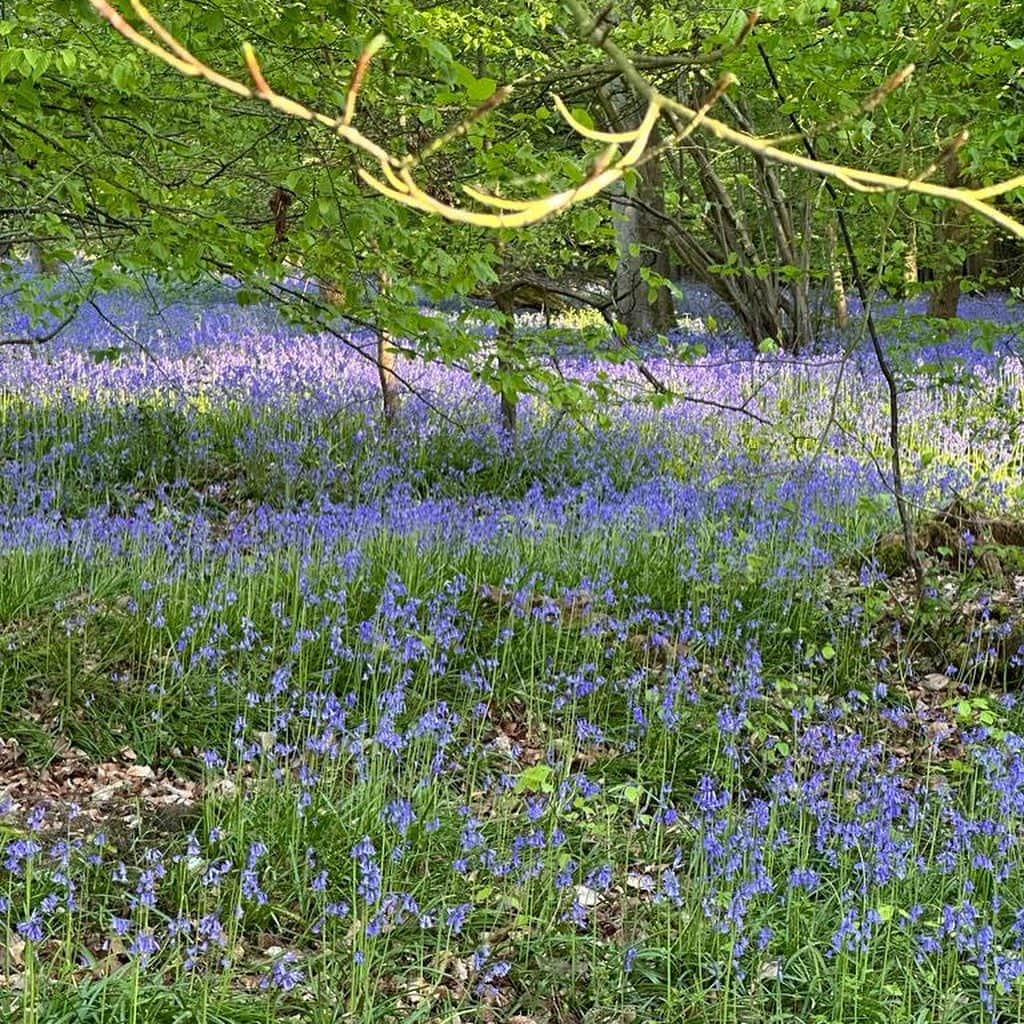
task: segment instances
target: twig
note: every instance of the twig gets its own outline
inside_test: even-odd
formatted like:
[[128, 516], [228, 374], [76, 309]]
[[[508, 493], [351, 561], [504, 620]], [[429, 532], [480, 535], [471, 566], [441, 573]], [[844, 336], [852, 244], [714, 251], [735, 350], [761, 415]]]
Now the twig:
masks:
[[342, 123], [349, 126], [354, 118], [358, 94], [359, 94], [371, 61], [373, 57], [385, 43], [385, 38], [382, 34], [373, 39], [360, 56], [355, 67], [346, 99], [346, 105]]

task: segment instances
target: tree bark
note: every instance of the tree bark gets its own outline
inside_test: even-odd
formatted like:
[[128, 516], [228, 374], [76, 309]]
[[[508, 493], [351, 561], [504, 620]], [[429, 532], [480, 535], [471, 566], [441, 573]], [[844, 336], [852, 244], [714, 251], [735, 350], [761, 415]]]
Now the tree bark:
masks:
[[[957, 204], [946, 203], [939, 214], [935, 231], [935, 241], [941, 247], [947, 247], [955, 251], [948, 254], [946, 265], [929, 297], [928, 315], [936, 318], [951, 319], [957, 316], [963, 276], [963, 259], [957, 256], [966, 241], [967, 227], [965, 210]], [[958, 152], [953, 152], [945, 159], [945, 178], [948, 186], [957, 187], [962, 184], [960, 157]]]
[[952, 319], [957, 316], [961, 291], [962, 273], [950, 270], [943, 274], [936, 286], [930, 294], [928, 308], [928, 316], [946, 319]]
[[[395, 372], [396, 352], [390, 333], [378, 324], [376, 331], [377, 338], [376, 357], [384, 419], [388, 425], [394, 423], [400, 412], [402, 401], [401, 384]], [[382, 294], [386, 294], [390, 285], [390, 280], [387, 274], [382, 272], [379, 276], [380, 290]]]
[[844, 330], [849, 326], [850, 318], [848, 297], [846, 291], [838, 249], [836, 229], [834, 223], [830, 221], [828, 227], [828, 245], [832, 300], [835, 322], [837, 329]]
[[[664, 226], [664, 185], [660, 159], [652, 158], [638, 169], [635, 196], [628, 195], [624, 183], [620, 181], [609, 192], [615, 230], [618, 257], [614, 275], [613, 300], [617, 319], [637, 338], [651, 338], [676, 326], [676, 315], [673, 297], [667, 286], [651, 285], [644, 278], [645, 270], [666, 280], [671, 277], [672, 268]], [[627, 131], [639, 124], [640, 113], [637, 100], [620, 78], [603, 90], [606, 111], [616, 131]]]

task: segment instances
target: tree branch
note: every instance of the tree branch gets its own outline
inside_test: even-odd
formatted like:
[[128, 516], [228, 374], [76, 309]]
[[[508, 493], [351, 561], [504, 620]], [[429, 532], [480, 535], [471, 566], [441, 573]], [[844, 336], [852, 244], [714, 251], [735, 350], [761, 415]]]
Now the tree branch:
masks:
[[[660, 92], [638, 69], [634, 58], [627, 54], [606, 34], [587, 32], [587, 38], [597, 47], [605, 52], [627, 81], [648, 103], [659, 111], [673, 112], [688, 122], [698, 121], [700, 129], [718, 139], [754, 153], [770, 161], [795, 167], [858, 191], [903, 191], [936, 197], [967, 207], [1017, 237], [1024, 238], [1024, 224], [986, 201], [1024, 186], [1024, 175], [978, 189], [944, 186], [923, 180], [878, 173], [822, 160], [815, 155], [794, 153], [780, 148], [776, 140], [759, 137], [732, 127]], [[905, 69], [872, 93], [866, 103], [876, 106], [890, 92], [907, 81], [910, 69]], [[563, 0], [585, 33], [593, 18], [580, 0]]]
[[47, 333], [39, 336], [29, 337], [0, 338], [0, 346], [32, 346], [44, 344], [54, 339], [74, 321], [77, 316], [78, 310], [76, 309]]

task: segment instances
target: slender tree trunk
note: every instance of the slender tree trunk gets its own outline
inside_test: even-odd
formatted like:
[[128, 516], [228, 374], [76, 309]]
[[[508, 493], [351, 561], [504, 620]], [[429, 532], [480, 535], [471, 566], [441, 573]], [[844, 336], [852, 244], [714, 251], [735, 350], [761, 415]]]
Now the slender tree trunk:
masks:
[[917, 227], [916, 221], [910, 220], [907, 242], [907, 246], [904, 252], [903, 273], [904, 294], [910, 294], [919, 281], [918, 262]]
[[390, 334], [382, 328], [377, 329], [377, 363], [381, 389], [383, 414], [386, 422], [390, 423], [396, 420], [401, 409], [402, 399], [400, 382], [395, 372], [396, 352]]
[[500, 410], [502, 431], [505, 437], [512, 441], [516, 440], [518, 428], [518, 400], [516, 396], [508, 394], [503, 390], [500, 397]]
[[5, 261], [12, 252], [15, 243], [9, 239], [14, 236], [15, 228], [15, 221], [13, 217], [8, 214], [0, 214], [0, 235], [6, 236], [0, 242], [0, 262]]
[[385, 419], [389, 423], [396, 420], [401, 408], [401, 392], [398, 379], [394, 371], [396, 355], [392, 340], [387, 330], [378, 329], [377, 356], [382, 398], [383, 411]]
[[[397, 419], [401, 408], [402, 400], [401, 384], [395, 372], [396, 352], [390, 333], [379, 325], [376, 330], [377, 340], [377, 366], [380, 383], [383, 415], [386, 423], [391, 424]], [[390, 285], [390, 279], [387, 274], [382, 272], [379, 276], [381, 294], [386, 293]]]
[[[514, 315], [515, 307], [513, 298], [507, 293], [495, 292], [495, 299], [497, 307], [504, 316], [504, 320], [497, 330], [497, 363], [499, 376], [503, 376], [510, 368], [509, 357], [513, 348], [515, 327]], [[501, 431], [507, 440], [514, 442], [517, 436], [518, 424], [518, 396], [516, 392], [502, 384], [500, 391], [500, 421]]]
[[[827, 179], [824, 186], [835, 206], [837, 224], [849, 262], [852, 278], [864, 308], [866, 326], [880, 371], [885, 381], [888, 395], [890, 462], [892, 475], [892, 489], [903, 532], [904, 548], [909, 562], [913, 568], [918, 599], [923, 598], [925, 581], [924, 566], [919, 554], [903, 481], [900, 433], [900, 414], [898, 385], [875, 322], [870, 306], [868, 289], [858, 263], [856, 252], [843, 211], [839, 205], [836, 186]], [[788, 119], [802, 140], [805, 151], [812, 160], [818, 159], [816, 147], [792, 112]], [[758, 43], [759, 51], [779, 101], [784, 101], [781, 85], [764, 47]]]
[[[771, 339], [792, 352], [813, 341], [807, 226], [797, 231], [793, 203], [785, 188], [788, 180], [765, 161], [755, 159], [756, 184], [753, 197], [746, 191], [740, 193], [727, 184], [730, 167], [722, 167], [727, 158], [711, 141], [692, 135], [676, 148], [675, 185], [687, 201], [687, 214], [665, 216], [663, 229], [682, 268], [713, 290], [732, 309], [750, 340], [756, 344]], [[707, 92], [691, 91], [693, 83], [680, 79], [678, 97], [691, 106], [699, 106]], [[721, 101], [744, 130], [754, 131], [746, 111], [725, 97]], [[735, 170], [750, 174], [749, 157], [734, 158]], [[779, 267], [791, 268], [794, 273], [781, 274]]]
[[57, 261], [50, 256], [38, 242], [32, 242], [29, 249], [30, 257], [30, 264], [33, 270], [38, 273], [49, 274], [57, 273], [58, 268]]
[[828, 240], [829, 262], [833, 308], [836, 327], [842, 330], [847, 329], [850, 321], [849, 304], [838, 251], [837, 236], [835, 225], [830, 221], [828, 227]]
[[344, 309], [347, 301], [347, 294], [345, 286], [339, 283], [332, 281], [325, 281], [321, 280], [318, 284], [320, 295], [324, 302], [338, 309], [339, 311]]
[[[716, 169], [710, 152], [703, 141], [690, 138], [681, 149], [692, 159], [703, 195], [703, 232], [713, 240], [709, 245], [697, 232], [677, 219], [671, 219], [670, 240], [682, 265], [710, 288], [731, 307], [749, 339], [756, 344], [768, 339], [785, 344], [793, 344], [795, 324], [787, 324], [787, 312], [771, 252], [764, 253], [749, 232], [743, 211], [737, 206]], [[711, 268], [724, 264], [728, 258], [733, 264], [725, 273], [717, 273]]]
[[[807, 240], [799, 235], [795, 229], [793, 211], [778, 175], [778, 169], [762, 159], [755, 158], [762, 187], [758, 191], [763, 200], [774, 238], [777, 263], [796, 272], [794, 276], [782, 280], [778, 287], [778, 300], [780, 316], [787, 326], [774, 338], [788, 351], [797, 352], [813, 342], [813, 329], [809, 291], [809, 263]], [[751, 122], [744, 110], [741, 114], [745, 130], [754, 131]]]

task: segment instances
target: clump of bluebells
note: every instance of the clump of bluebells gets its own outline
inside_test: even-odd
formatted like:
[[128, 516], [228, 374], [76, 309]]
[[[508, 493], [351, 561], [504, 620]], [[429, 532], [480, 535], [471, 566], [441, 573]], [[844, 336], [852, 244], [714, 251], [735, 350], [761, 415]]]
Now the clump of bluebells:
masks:
[[[0, 593], [0, 709], [12, 725], [43, 677], [55, 727], [100, 761], [133, 755], [165, 775], [192, 775], [200, 803], [172, 829], [144, 801], [129, 830], [93, 811], [11, 800], [0, 819], [0, 912], [8, 1011], [35, 1022], [73, 1005], [140, 1020], [176, 992], [208, 1020], [281, 1012], [294, 1019], [432, 1019], [484, 1013], [540, 1017], [557, 1005], [581, 1018], [598, 1005], [643, 1018], [709, 1020], [1020, 1019], [1024, 984], [1024, 741], [1012, 695], [953, 693], [947, 707], [908, 700], [900, 635], [877, 650], [877, 596], [890, 583], [877, 566], [847, 571], [848, 559], [889, 513], [875, 461], [852, 438], [876, 436], [878, 381], [866, 365], [849, 387], [825, 355], [799, 366], [729, 351], [657, 370], [685, 390], [793, 423], [792, 437], [834, 424], [826, 459], [745, 416], [692, 407], [614, 409], [610, 424], [574, 425], [531, 406], [517, 454], [497, 444], [480, 388], [454, 371], [417, 367], [418, 383], [448, 418], [411, 399], [402, 424], [385, 436], [372, 416], [372, 373], [328, 338], [310, 338], [221, 309], [150, 342], [157, 364], [128, 353], [96, 363], [100, 325], [85, 323], [46, 359], [14, 357], [0, 368], [0, 573], [18, 582]], [[1020, 397], [1020, 364], [956, 352], [972, 369], [953, 396], [921, 387], [908, 407], [917, 499], [984, 472], [1008, 496], [1017, 443], [947, 414], [970, 406], [977, 379]], [[843, 605], [827, 587], [842, 572], [853, 578]]]

